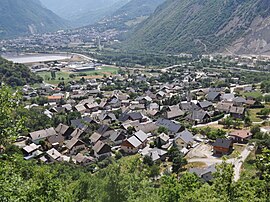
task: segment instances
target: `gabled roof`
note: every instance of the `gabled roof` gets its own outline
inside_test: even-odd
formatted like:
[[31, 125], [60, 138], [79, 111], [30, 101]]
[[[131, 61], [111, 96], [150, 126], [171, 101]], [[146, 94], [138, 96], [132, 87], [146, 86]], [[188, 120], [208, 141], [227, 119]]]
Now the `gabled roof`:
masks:
[[245, 103], [246, 101], [246, 99], [242, 97], [236, 97], [233, 101], [236, 103]]
[[110, 152], [111, 151], [111, 147], [107, 144], [101, 141], [98, 141], [93, 147], [92, 149], [97, 153], [99, 154], [106, 153]]
[[195, 121], [200, 120], [198, 121], [203, 121], [205, 117], [210, 117], [208, 113], [207, 112], [203, 110], [200, 110], [196, 111], [198, 110], [194, 110], [186, 117], [189, 119]]
[[94, 143], [98, 141], [98, 139], [99, 141], [102, 136], [101, 134], [94, 132], [96, 133], [93, 133], [90, 137], [90, 138], [91, 143]]
[[85, 117], [81, 119], [71, 120], [71, 124], [74, 128], [78, 128], [84, 130], [89, 126], [86, 124], [95, 123], [96, 123], [94, 120], [89, 117]]
[[85, 143], [80, 140], [76, 138], [72, 138], [71, 140], [67, 141], [66, 146], [68, 149], [72, 149], [77, 143], [83, 144]]
[[29, 134], [32, 140], [37, 140], [49, 137], [49, 136], [56, 135], [56, 130], [55, 132], [54, 128], [51, 127], [51, 128], [46, 129], [33, 132], [32, 132]]
[[221, 95], [219, 92], [209, 92], [207, 96], [207, 100], [212, 101], [213, 101]]
[[202, 108], [209, 108], [207, 107], [213, 106], [213, 103], [208, 101], [201, 101], [203, 102], [198, 102], [198, 105]]
[[245, 108], [243, 107], [238, 107], [232, 106], [230, 109], [230, 113], [239, 114], [244, 114], [245, 110]]
[[232, 140], [223, 138], [217, 138], [215, 142], [214, 141], [213, 146], [219, 147], [228, 148], [231, 146], [232, 142]]
[[252, 132], [251, 134], [250, 130], [236, 130], [232, 132], [231, 131], [229, 135], [231, 136], [240, 137], [238, 138], [243, 138], [244, 139], [252, 136]]
[[158, 137], [165, 142], [166, 142], [171, 138], [169, 136], [164, 133], [161, 133]]
[[68, 130], [69, 128], [70, 130], [70, 127], [61, 123], [56, 127], [55, 131], [59, 134], [62, 135], [64, 135]]
[[107, 131], [111, 129], [108, 125], [101, 125], [97, 131], [97, 133], [98, 133], [102, 135], [107, 132]]
[[127, 142], [128, 142], [134, 147], [136, 148], [140, 146], [142, 143], [139, 139], [134, 136], [133, 136], [129, 138], [128, 137]]
[[46, 153], [53, 159], [55, 160], [59, 159], [62, 155], [61, 153], [56, 150], [57, 149], [52, 148], [52, 149], [47, 151]]
[[217, 171], [215, 165], [216, 167], [216, 164], [212, 164], [214, 165], [211, 165], [205, 168], [191, 168], [190, 167], [189, 172], [194, 173], [198, 176], [201, 177], [207, 173], [215, 173]]
[[176, 134], [176, 136], [174, 140], [176, 140], [180, 138], [181, 139], [186, 143], [188, 143], [186, 144], [192, 143], [194, 142], [193, 135], [192, 133], [187, 130], [185, 130], [180, 133]]
[[161, 126], [166, 128], [170, 131], [175, 133], [179, 132], [179, 131], [182, 127], [181, 125], [176, 123], [172, 121], [167, 119], [159, 118], [156, 122], [155, 124], [158, 126]]
[[146, 134], [142, 131], [141, 130], [137, 132], [133, 135], [140, 140], [142, 142], [144, 142], [147, 138], [148, 137], [147, 134]]

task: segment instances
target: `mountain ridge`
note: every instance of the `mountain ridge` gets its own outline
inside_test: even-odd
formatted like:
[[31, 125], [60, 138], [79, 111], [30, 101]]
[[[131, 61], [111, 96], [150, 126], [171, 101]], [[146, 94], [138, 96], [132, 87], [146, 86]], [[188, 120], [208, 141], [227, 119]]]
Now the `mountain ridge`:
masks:
[[0, 21], [0, 38], [6, 38], [23, 35], [40, 33], [43, 32], [55, 31], [59, 29], [68, 27], [67, 22], [62, 19], [51, 11], [47, 9], [42, 6], [39, 0], [23, 0], [25, 1], [17, 0], [0, 0], [1, 7], [0, 10], [0, 19], [5, 19]]
[[[167, 0], [157, 8], [155, 12], [146, 20], [137, 26], [135, 30], [124, 44], [125, 48], [137, 50], [148, 50], [172, 53], [179, 53], [183, 52], [192, 53], [203, 53], [224, 52], [229, 51], [235, 53], [251, 53], [252, 49], [250, 44], [256, 44], [261, 49], [270, 49], [269, 45], [270, 37], [261, 39], [256, 38], [256, 31], [262, 29], [270, 15], [269, 12], [270, 2], [266, 0], [226, 0], [228, 1], [218, 0], [214, 1], [210, 0]], [[260, 41], [259, 46], [255, 41]], [[244, 43], [248, 41], [249, 45]], [[238, 44], [240, 39], [241, 45]], [[253, 27], [256, 23], [256, 28]]]

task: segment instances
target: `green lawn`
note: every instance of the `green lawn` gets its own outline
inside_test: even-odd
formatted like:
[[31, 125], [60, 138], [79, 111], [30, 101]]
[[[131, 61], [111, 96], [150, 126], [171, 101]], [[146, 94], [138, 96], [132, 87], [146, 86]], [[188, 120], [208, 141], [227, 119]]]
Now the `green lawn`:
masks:
[[[93, 71], [87, 71], [76, 73], [78, 72], [70, 73], [72, 72], [67, 72], [59, 71], [61, 72], [56, 72], [56, 78], [55, 80], [51, 80], [51, 73], [49, 72], [42, 72], [36, 73], [43, 78], [46, 83], [48, 83], [56, 85], [61, 81], [69, 82], [70, 81], [74, 80], [68, 76], [71, 74], [75, 74], [76, 75], [75, 79], [76, 80], [78, 80], [84, 76], [80, 76], [80, 74], [86, 74], [87, 76], [91, 76], [95, 77], [95, 76], [99, 77], [105, 75], [113, 75], [118, 73], [118, 69], [114, 67], [112, 67], [104, 66], [97, 70]], [[64, 79], [64, 80], [62, 79], [63, 77]]]
[[229, 158], [236, 158], [240, 156], [240, 155], [243, 151], [245, 147], [245, 145], [234, 144], [233, 146], [234, 150], [233, 151], [228, 157]]
[[258, 116], [257, 117], [257, 113], [261, 111], [263, 108], [256, 108], [254, 109], [250, 109], [248, 110], [250, 115], [251, 121], [254, 122], [260, 122], [264, 120], [262, 119]]
[[243, 96], [247, 97], [251, 97], [256, 98], [263, 97], [263, 94], [259, 91], [255, 91], [253, 92], [249, 92], [243, 93]]
[[243, 164], [242, 167], [242, 171], [243, 169], [241, 176], [242, 179], [250, 179], [258, 177], [256, 175], [258, 171], [257, 170], [255, 162], [256, 158], [255, 151], [252, 151], [246, 160]]

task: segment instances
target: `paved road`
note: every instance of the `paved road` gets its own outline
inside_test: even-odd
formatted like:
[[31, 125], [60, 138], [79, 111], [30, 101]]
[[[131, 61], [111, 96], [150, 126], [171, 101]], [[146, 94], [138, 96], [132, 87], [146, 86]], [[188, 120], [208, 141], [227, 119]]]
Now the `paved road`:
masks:
[[[243, 151], [241, 153], [239, 157], [240, 158], [234, 158], [228, 159], [227, 158], [226, 163], [230, 163], [234, 165], [234, 181], [238, 181], [240, 179], [241, 169], [243, 163], [249, 155], [250, 153], [254, 148], [253, 146], [249, 146], [247, 145]], [[219, 158], [211, 157], [207, 158], [196, 158], [188, 159], [189, 164], [190, 163], [195, 162], [202, 162], [208, 165], [208, 166], [213, 164], [222, 163], [223, 160]]]

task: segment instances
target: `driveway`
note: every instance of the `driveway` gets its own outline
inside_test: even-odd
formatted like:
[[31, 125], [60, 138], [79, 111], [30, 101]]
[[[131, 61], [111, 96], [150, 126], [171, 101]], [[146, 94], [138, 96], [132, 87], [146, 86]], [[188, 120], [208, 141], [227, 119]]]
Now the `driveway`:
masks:
[[[243, 150], [238, 158], [234, 158], [228, 159], [227, 158], [226, 163], [230, 163], [234, 165], [234, 181], [238, 181], [240, 179], [241, 169], [242, 166], [244, 161], [245, 161], [251, 152], [253, 149], [254, 151], [254, 146], [246, 145], [245, 149]], [[190, 163], [197, 162], [202, 162], [208, 165], [208, 166], [213, 164], [222, 163], [223, 160], [219, 158], [211, 156], [212, 157], [202, 158], [194, 158], [186, 160]]]

